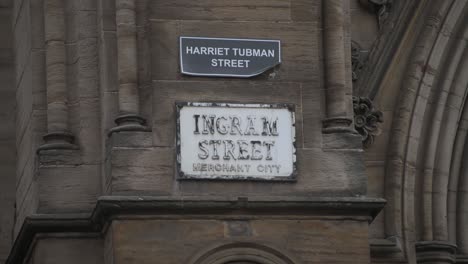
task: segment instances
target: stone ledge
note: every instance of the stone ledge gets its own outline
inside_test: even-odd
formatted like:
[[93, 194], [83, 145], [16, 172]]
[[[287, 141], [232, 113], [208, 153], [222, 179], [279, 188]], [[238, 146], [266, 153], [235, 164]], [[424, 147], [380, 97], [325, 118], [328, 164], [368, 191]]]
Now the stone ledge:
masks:
[[456, 263], [468, 263], [468, 255], [457, 255], [456, 258]]
[[384, 255], [403, 252], [402, 251], [401, 245], [400, 243], [396, 237], [388, 237], [390, 238], [374, 239], [370, 239], [370, 246], [371, 254], [375, 256]]
[[446, 241], [420, 241], [415, 243], [416, 255], [418, 263], [456, 263], [457, 260], [456, 257], [457, 246]]
[[[250, 201], [247, 197], [212, 197], [208, 198], [196, 196], [171, 197], [135, 196], [102, 196], [98, 200], [93, 212], [89, 214], [37, 214], [26, 217], [8, 258], [5, 264], [22, 263], [35, 236], [40, 233], [59, 233], [68, 232], [99, 233], [105, 228], [106, 224], [116, 216], [125, 214], [144, 215], [159, 215], [174, 214], [185, 215], [189, 214], [196, 215], [236, 215], [301, 215], [363, 217], [371, 222], [385, 205], [386, 200], [378, 198], [356, 197], [291, 197], [279, 199], [275, 197], [256, 197]], [[277, 212], [279, 208], [281, 213]]]

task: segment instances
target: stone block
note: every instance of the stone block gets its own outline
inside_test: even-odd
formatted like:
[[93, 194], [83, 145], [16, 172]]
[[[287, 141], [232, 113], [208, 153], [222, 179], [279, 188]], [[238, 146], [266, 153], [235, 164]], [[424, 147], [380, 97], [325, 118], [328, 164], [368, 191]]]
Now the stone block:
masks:
[[35, 169], [34, 164], [34, 160], [31, 156], [29, 158], [24, 166], [20, 172], [17, 168], [16, 179], [16, 198], [17, 208], [21, 208], [24, 204], [27, 198], [31, 193], [32, 186], [34, 183], [34, 176]]
[[322, 139], [323, 137], [323, 149], [328, 150], [354, 150], [358, 151], [362, 150], [362, 139], [361, 135], [356, 132], [354, 133], [337, 133], [323, 134]]
[[[15, 91], [12, 89], [10, 90], [0, 91], [0, 119], [2, 123], [0, 127], [0, 142], [8, 140], [12, 140], [14, 147], [15, 129], [15, 100], [13, 100], [15, 96]], [[8, 88], [14, 88], [11, 86]], [[2, 81], [0, 78], [0, 82]]]
[[16, 216], [15, 221], [14, 232], [13, 237], [16, 237], [21, 228], [24, 221], [26, 217], [32, 214], [37, 212], [38, 204], [39, 200], [38, 199], [38, 191], [36, 182], [32, 182], [28, 188], [23, 200], [19, 201], [17, 197], [16, 206]]
[[64, 213], [71, 212], [75, 213], [84, 212], [90, 212], [94, 206], [97, 198], [100, 194], [100, 184], [101, 180], [100, 173], [101, 170], [99, 165], [82, 165], [78, 166], [44, 166], [39, 169], [37, 179], [39, 191], [39, 204], [38, 213]]
[[110, 171], [107, 172], [110, 177], [109, 188], [113, 195], [167, 195], [171, 193], [174, 179], [175, 153], [174, 148], [161, 147], [149, 148], [139, 148], [115, 147], [111, 149], [110, 164]]
[[[75, 25], [77, 28], [77, 36], [76, 36], [78, 40], [81, 40], [89, 38], [97, 38], [98, 31], [97, 30], [97, 13], [94, 9], [90, 11], [78, 11], [76, 15], [76, 19], [77, 25]], [[91, 1], [94, 2], [96, 1]]]
[[75, 264], [85, 263], [90, 264], [103, 264], [103, 241], [99, 237], [81, 238], [77, 237], [73, 238], [65, 237], [41, 236], [37, 241], [32, 254], [33, 263], [62, 264], [60, 263]]
[[[29, 14], [30, 12], [29, 8], [29, 4], [24, 4], [26, 5], [22, 5], [22, 9], [16, 21], [16, 26], [15, 24], [13, 34], [14, 39], [15, 67], [16, 84], [19, 84], [20, 80], [22, 77], [25, 70], [26, 66], [29, 62], [29, 56], [31, 48], [31, 23]], [[29, 2], [29, 0], [24, 0], [22, 1]], [[19, 0], [14, 2], [20, 2]]]
[[322, 121], [325, 117], [325, 109], [326, 105], [324, 100], [324, 90], [322, 89], [322, 85], [318, 82], [306, 82], [301, 84], [302, 86], [303, 115], [303, 131], [307, 131], [303, 136], [303, 148], [318, 148], [322, 147]]
[[[185, 0], [176, 0], [172, 1], [158, 0], [149, 2], [151, 13], [151, 19], [178, 20], [211, 20], [234, 21], [258, 21], [259, 19], [265, 21], [289, 21], [291, 18], [290, 13], [291, 0], [277, 0], [261, 1], [239, 0], [201, 0], [197, 1]], [[261, 13], [261, 18], [258, 17]]]
[[9, 49], [13, 47], [12, 39], [12, 35], [7, 33], [11, 32], [11, 18], [12, 20], [11, 14], [11, 10], [6, 8], [1, 8], [1, 5], [0, 8], [0, 31], [2, 34], [2, 40], [0, 43], [0, 49]]
[[45, 44], [45, 38], [44, 40], [45, 35], [44, 28], [44, 5], [43, 0], [30, 0], [30, 6], [31, 14], [30, 12], [31, 19], [30, 17], [31, 23], [31, 47], [34, 49], [43, 49]]
[[98, 57], [97, 38], [86, 38], [78, 41], [77, 46], [77, 54], [78, 58], [75, 69], [75, 73], [78, 79], [78, 93], [80, 98], [95, 98], [99, 96], [99, 91], [98, 87], [99, 83], [98, 68]]
[[299, 192], [304, 191], [307, 193], [323, 194], [327, 193], [327, 196], [351, 196], [366, 195], [367, 179], [361, 151], [323, 151], [319, 149], [304, 149], [298, 151], [298, 182], [295, 186]]
[[[266, 218], [257, 220], [247, 218], [244, 222], [248, 222], [252, 230], [252, 236], [234, 237], [226, 236], [224, 227], [228, 221], [220, 220], [175, 219], [167, 220], [119, 220], [114, 222], [107, 232], [112, 232], [112, 244], [114, 248], [113, 263], [159, 263], [170, 264], [193, 263], [206, 253], [211, 254], [222, 250], [222, 245], [234, 245], [263, 250], [271, 250], [295, 263], [311, 264], [316, 263], [369, 263], [369, 249], [367, 233], [367, 222], [317, 219], [313, 220], [307, 219], [278, 219], [274, 220]], [[228, 246], [223, 249], [231, 248]], [[257, 256], [261, 256], [260, 252]]]
[[30, 124], [29, 122], [28, 127], [24, 133], [22, 134], [22, 138], [20, 139], [17, 138], [17, 143], [16, 147], [17, 155], [16, 154], [17, 174], [18, 176], [22, 175], [24, 169], [28, 160], [35, 156], [35, 152], [33, 140], [33, 133], [31, 127], [31, 122]]
[[33, 104], [32, 87], [32, 77], [31, 68], [28, 66], [25, 71], [16, 91], [16, 124], [17, 138], [17, 142], [20, 142], [31, 119], [32, 109]]
[[36, 49], [31, 52], [31, 83], [33, 102], [33, 109], [47, 109], [46, 81], [45, 56], [45, 51]]
[[14, 65], [13, 51], [12, 49], [8, 49], [0, 48], [0, 80], [1, 80], [3, 84], [0, 88], [0, 92], [7, 90], [14, 90], [15, 86]]
[[291, 20], [296, 21], [321, 21], [322, 9], [321, 1], [299, 0], [291, 0]]
[[364, 165], [361, 158], [362, 153], [355, 151], [323, 151], [319, 148], [315, 149], [297, 149], [297, 172], [296, 181], [290, 182], [272, 182], [250, 181], [229, 181], [229, 185], [224, 181], [195, 181], [185, 180], [176, 182], [176, 190], [184, 195], [208, 195], [245, 196], [264, 196], [274, 194], [278, 196], [289, 196], [293, 193], [298, 196], [323, 196], [352, 197], [366, 194], [367, 182], [367, 177], [364, 170]]
[[149, 148], [153, 146], [152, 139], [152, 135], [147, 132], [129, 131], [131, 132], [122, 131], [113, 133], [110, 139], [110, 147], [116, 147], [139, 148]]
[[72, 166], [77, 166], [83, 163], [81, 155], [79, 150], [63, 149], [52, 149], [48, 150], [42, 150], [38, 155], [39, 167], [54, 166], [61, 166], [65, 165]]

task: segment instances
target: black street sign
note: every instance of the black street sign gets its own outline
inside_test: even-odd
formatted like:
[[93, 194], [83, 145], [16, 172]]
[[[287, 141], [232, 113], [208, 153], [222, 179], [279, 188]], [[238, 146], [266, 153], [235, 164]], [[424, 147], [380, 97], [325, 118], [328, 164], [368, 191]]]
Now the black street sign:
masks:
[[180, 57], [181, 73], [196, 76], [208, 76], [239, 77], [244, 78], [256, 76], [281, 63], [281, 45], [279, 40], [247, 39], [215, 38], [195, 37], [186, 37], [180, 36]]

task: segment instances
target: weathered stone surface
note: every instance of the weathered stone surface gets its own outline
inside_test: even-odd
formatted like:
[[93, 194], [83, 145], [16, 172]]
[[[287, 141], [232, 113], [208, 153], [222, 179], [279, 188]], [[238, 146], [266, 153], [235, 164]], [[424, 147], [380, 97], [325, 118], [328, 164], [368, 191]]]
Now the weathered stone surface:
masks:
[[[15, 47], [15, 72], [16, 80], [15, 84], [18, 85], [22, 77], [28, 60], [31, 47], [31, 34], [29, 10], [29, 5], [22, 5], [22, 11], [18, 15], [14, 29], [13, 36], [16, 44]], [[27, 2], [29, 0], [22, 0]], [[21, 1], [14, 1], [17, 2], [23, 2]]]
[[[13, 237], [16, 237], [21, 228], [25, 218], [37, 212], [38, 205], [39, 201], [37, 198], [38, 194], [37, 184], [33, 181], [28, 188], [27, 192], [25, 192], [24, 200], [19, 200], [17, 196], [16, 217], [14, 227]], [[21, 201], [21, 204], [18, 202]]]
[[[12, 30], [11, 23], [11, 10], [10, 8], [2, 7], [0, 3], [0, 31], [2, 34], [3, 41], [0, 44], [0, 50], [3, 49], [11, 49], [13, 46], [13, 37], [11, 33], [11, 28]], [[2, 64], [6, 62], [2, 60], [1, 60]]]
[[[141, 220], [137, 221], [127, 220], [114, 221], [108, 232], [112, 232], [112, 242], [115, 249], [114, 254], [115, 263], [125, 262], [177, 264], [182, 263], [192, 263], [199, 256], [208, 250], [224, 244], [243, 243], [250, 244], [257, 248], [270, 247], [301, 263], [369, 263], [367, 236], [367, 223], [338, 220], [274, 220], [266, 218], [257, 220], [247, 219], [254, 235], [241, 237], [231, 237], [225, 233], [224, 225], [229, 222], [221, 220]], [[170, 240], [164, 239], [171, 236]]]
[[44, 5], [42, 0], [29, 0], [30, 9], [31, 11], [30, 15], [31, 25], [31, 47], [34, 49], [43, 49], [45, 44], [44, 23], [44, 16], [43, 18], [44, 10]]
[[154, 1], [150, 1], [151, 15], [151, 19], [178, 20], [199, 20], [248, 21], [259, 21], [258, 13], [262, 13], [262, 21], [287, 21], [291, 20], [290, 13], [291, 0], [280, 0], [260, 1], [254, 2], [247, 0], [219, 1], [213, 0], [203, 0], [194, 2], [189, 0], [179, 0], [171, 1], [158, 0]]
[[128, 132], [122, 131], [124, 132], [119, 132], [112, 135], [110, 139], [110, 146], [115, 147], [141, 148], [149, 148], [153, 146], [151, 133], [145, 132]]
[[87, 212], [92, 208], [101, 190], [100, 183], [100, 169], [99, 165], [82, 165], [80, 166], [49, 166], [40, 168], [37, 176], [39, 180], [38, 183], [38, 195], [39, 205], [38, 212], [42, 213], [73, 212]]
[[116, 30], [115, 9], [115, 0], [102, 0], [97, 2], [99, 24], [103, 31], [114, 31]]
[[316, 82], [305, 82], [301, 84], [302, 91], [303, 117], [303, 141], [302, 146], [299, 140], [297, 147], [310, 148], [320, 148], [322, 145], [322, 121], [325, 117], [325, 111], [324, 92], [323, 88], [320, 83]]
[[360, 135], [356, 133], [355, 134], [349, 133], [344, 133], [342, 134], [324, 134], [323, 137], [323, 148], [326, 149], [331, 149], [352, 150], [356, 150], [358, 151], [362, 149], [362, 139]]
[[145, 148], [113, 147], [109, 157], [111, 161], [110, 167], [107, 173], [109, 188], [110, 192], [115, 195], [123, 194], [128, 195], [134, 194], [145, 195], [168, 195], [171, 193], [174, 180], [174, 173], [175, 155], [174, 148], [165, 147]]
[[36, 243], [34, 252], [31, 256], [31, 260], [35, 263], [62, 264], [62, 263], [77, 264], [81, 263], [98, 264], [104, 263], [102, 251], [103, 249], [103, 241], [99, 237], [83, 238], [78, 237], [72, 238], [71, 234], [65, 234], [62, 236], [46, 236], [40, 237]]
[[298, 0], [291, 0], [291, 19], [294, 21], [314, 21], [319, 17], [321, 16], [322, 8], [322, 2], [320, 1]]
[[321, 195], [334, 196], [347, 196], [364, 195], [366, 192], [366, 185], [367, 178], [363, 170], [362, 158], [360, 153], [355, 151], [323, 151], [319, 149], [297, 149], [298, 168], [297, 182], [293, 183], [271, 183], [251, 181], [248, 182], [232, 181], [227, 185], [224, 181], [205, 181], [201, 185], [199, 181], [177, 181], [177, 188], [181, 194], [188, 195], [202, 194], [207, 195], [253, 196], [260, 196], [268, 195], [272, 193], [279, 196], [287, 196], [294, 192], [296, 195], [317, 196]]

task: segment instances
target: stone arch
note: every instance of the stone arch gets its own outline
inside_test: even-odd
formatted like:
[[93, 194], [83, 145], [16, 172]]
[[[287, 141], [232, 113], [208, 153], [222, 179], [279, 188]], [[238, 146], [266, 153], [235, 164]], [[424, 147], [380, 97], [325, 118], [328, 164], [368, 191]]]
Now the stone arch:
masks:
[[196, 255], [189, 263], [194, 264], [298, 264], [298, 262], [293, 262], [290, 257], [279, 251], [270, 247], [255, 243], [247, 242], [237, 242], [226, 244], [218, 245], [202, 251], [202, 253]]
[[466, 171], [463, 161], [467, 161], [466, 140], [468, 117], [468, 107], [465, 102], [468, 91], [468, 50], [467, 46], [468, 26], [468, 2], [463, 0], [451, 0], [449, 1], [425, 1], [422, 12], [424, 19], [420, 32], [407, 65], [406, 76], [403, 81], [396, 107], [387, 157], [387, 163], [385, 181], [385, 194], [388, 201], [385, 216], [385, 232], [387, 236], [393, 236], [402, 240], [407, 258], [411, 263], [416, 260], [415, 247], [433, 250], [441, 250], [453, 255], [453, 248], [458, 244], [459, 252], [467, 254], [465, 246], [468, 236], [461, 231], [467, 228], [466, 213], [459, 205], [461, 200], [468, 201], [464, 194], [467, 189], [462, 189], [467, 180]]

